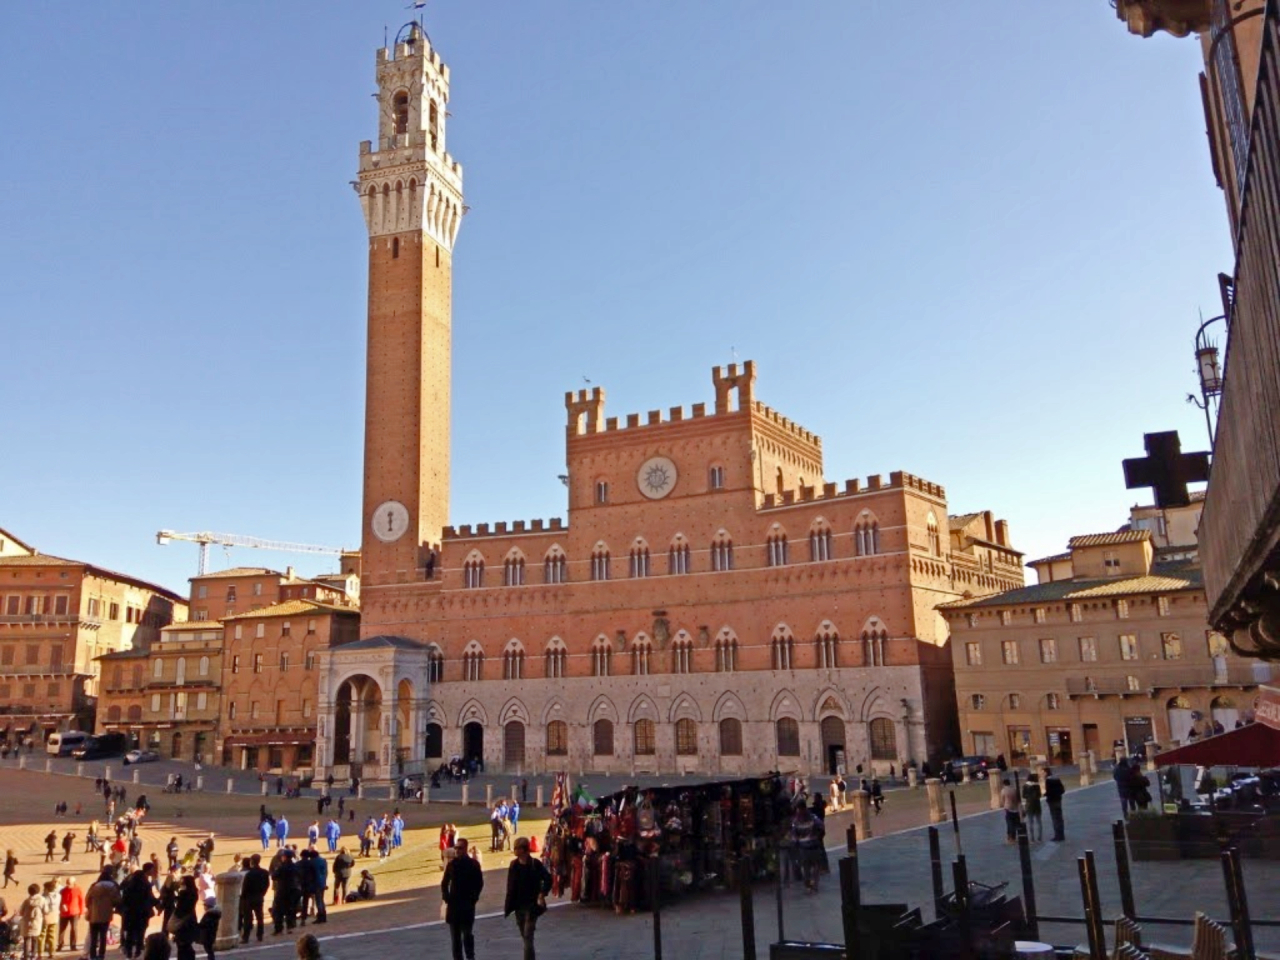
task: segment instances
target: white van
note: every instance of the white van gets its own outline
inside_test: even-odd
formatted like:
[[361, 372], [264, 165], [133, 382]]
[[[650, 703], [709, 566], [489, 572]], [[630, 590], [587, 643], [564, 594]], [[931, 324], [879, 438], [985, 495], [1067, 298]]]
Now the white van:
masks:
[[70, 756], [72, 751], [86, 745], [89, 740], [89, 735], [81, 731], [52, 732], [47, 741], [46, 748], [48, 754], [54, 756]]

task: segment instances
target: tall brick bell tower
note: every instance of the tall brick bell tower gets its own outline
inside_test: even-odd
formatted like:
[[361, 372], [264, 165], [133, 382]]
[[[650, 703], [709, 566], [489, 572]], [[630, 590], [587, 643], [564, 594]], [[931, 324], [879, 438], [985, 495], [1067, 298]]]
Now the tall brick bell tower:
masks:
[[361, 143], [357, 188], [369, 234], [368, 336], [364, 468], [362, 573], [367, 584], [420, 580], [429, 544], [438, 543], [448, 515], [450, 462], [451, 255], [463, 213], [462, 168], [446, 151], [446, 121], [450, 74], [419, 24], [409, 24], [400, 30], [392, 49], [380, 49], [376, 56], [379, 114], [378, 140]]

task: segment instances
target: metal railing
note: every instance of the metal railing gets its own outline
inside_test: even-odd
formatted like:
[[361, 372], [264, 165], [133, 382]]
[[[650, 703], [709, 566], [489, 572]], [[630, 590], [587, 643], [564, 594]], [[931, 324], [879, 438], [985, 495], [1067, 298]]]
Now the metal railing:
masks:
[[1234, 292], [1225, 357], [1224, 387], [1212, 468], [1199, 535], [1205, 582], [1213, 623], [1222, 622], [1275, 545], [1279, 527], [1275, 506], [1280, 502], [1280, 338], [1280, 62], [1276, 48], [1280, 35], [1280, 17], [1276, 0], [1269, 0], [1265, 14], [1256, 92], [1247, 141], [1248, 151], [1239, 205]]

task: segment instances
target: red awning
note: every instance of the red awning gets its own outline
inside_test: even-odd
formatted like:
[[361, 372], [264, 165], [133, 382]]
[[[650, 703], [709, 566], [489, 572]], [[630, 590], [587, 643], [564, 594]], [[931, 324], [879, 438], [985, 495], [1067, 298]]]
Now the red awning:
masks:
[[1280, 767], [1280, 730], [1263, 723], [1257, 722], [1219, 735], [1209, 737], [1157, 755], [1154, 761], [1161, 766], [1180, 764], [1207, 766]]

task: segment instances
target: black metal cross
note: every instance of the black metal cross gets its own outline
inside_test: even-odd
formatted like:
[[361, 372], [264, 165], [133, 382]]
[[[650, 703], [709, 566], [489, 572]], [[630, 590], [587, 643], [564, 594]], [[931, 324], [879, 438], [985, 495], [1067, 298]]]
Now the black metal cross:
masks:
[[1182, 453], [1177, 431], [1144, 434], [1144, 442], [1148, 457], [1123, 460], [1123, 466], [1127, 489], [1149, 487], [1153, 489], [1156, 506], [1162, 508], [1186, 506], [1190, 503], [1187, 484], [1207, 481], [1209, 477], [1209, 452]]

